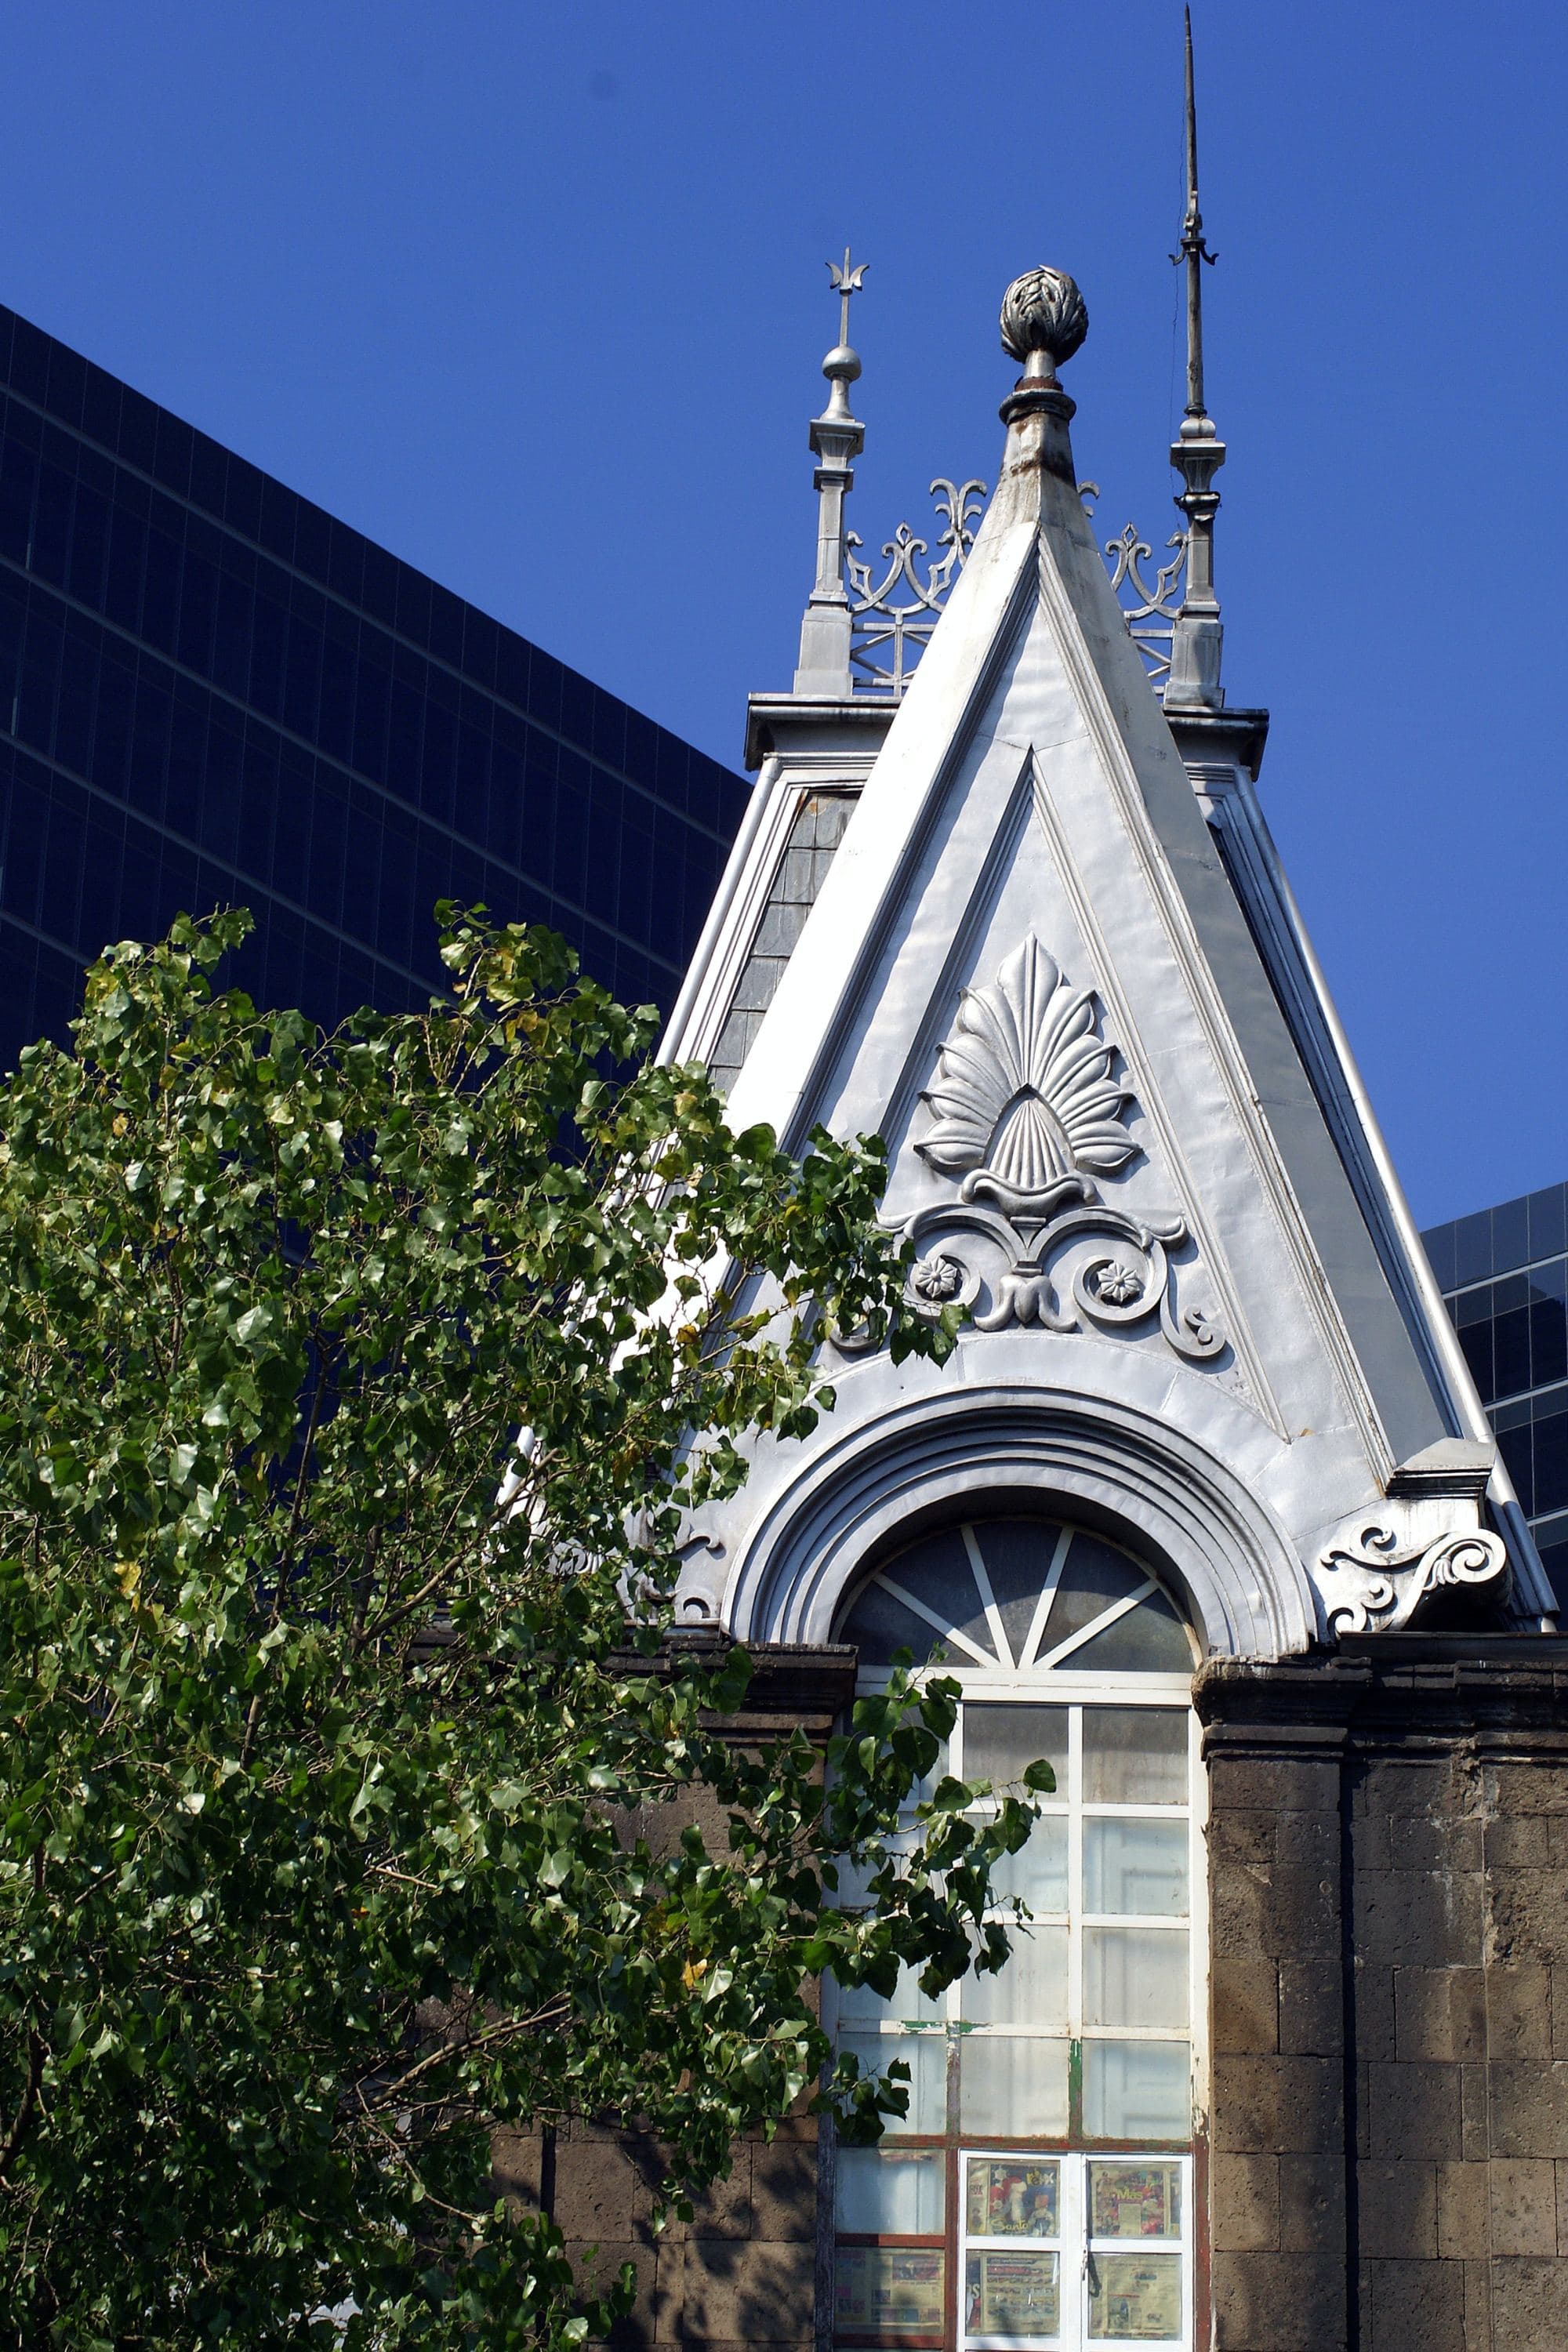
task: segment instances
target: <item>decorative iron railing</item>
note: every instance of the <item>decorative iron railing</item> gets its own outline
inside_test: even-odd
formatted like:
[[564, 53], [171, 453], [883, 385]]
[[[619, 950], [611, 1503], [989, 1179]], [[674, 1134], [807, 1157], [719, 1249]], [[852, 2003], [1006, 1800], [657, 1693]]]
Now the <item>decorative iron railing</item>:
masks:
[[932, 632], [949, 590], [967, 557], [987, 487], [976, 478], [958, 486], [939, 477], [930, 487], [943, 525], [936, 542], [942, 552], [926, 564], [923, 580], [916, 565], [928, 552], [928, 544], [902, 522], [880, 551], [889, 566], [880, 583], [873, 583], [870, 564], [852, 552], [863, 543], [851, 532], [847, 541], [852, 625], [851, 664], [860, 674], [855, 681], [859, 688], [900, 696]]
[[[940, 477], [930, 487], [942, 527], [937, 536], [938, 555], [921, 565], [929, 545], [904, 521], [880, 551], [888, 568], [880, 582], [873, 582], [871, 564], [854, 551], [863, 544], [856, 533], [847, 536], [847, 561], [853, 634], [851, 657], [857, 690], [901, 698], [971, 550], [986, 493], [986, 484], [973, 478], [959, 486]], [[1152, 560], [1153, 551], [1130, 520], [1117, 537], [1105, 542], [1107, 566], [1130, 637], [1140, 652], [1154, 694], [1163, 698], [1170, 670], [1174, 625], [1182, 600], [1188, 553], [1188, 533], [1178, 530], [1169, 538], [1170, 560], [1155, 569], [1152, 583], [1142, 567]], [[1086, 510], [1092, 518], [1099, 485], [1089, 480], [1078, 485]]]
[[1152, 587], [1139, 567], [1152, 559], [1152, 544], [1142, 540], [1131, 520], [1116, 539], [1105, 542], [1105, 553], [1110, 561], [1111, 584], [1121, 605], [1128, 633], [1140, 652], [1155, 694], [1163, 698], [1170, 673], [1175, 619], [1180, 609], [1190, 540], [1186, 531], [1173, 531], [1166, 544], [1173, 552], [1169, 562], [1157, 569]]

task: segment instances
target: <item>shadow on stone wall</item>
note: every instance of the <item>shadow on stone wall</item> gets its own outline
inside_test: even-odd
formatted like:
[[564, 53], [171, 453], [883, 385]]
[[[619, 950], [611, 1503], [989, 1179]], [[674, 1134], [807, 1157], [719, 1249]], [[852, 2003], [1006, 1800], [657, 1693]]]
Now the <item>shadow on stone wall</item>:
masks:
[[[638, 2279], [637, 2305], [611, 2338], [616, 2352], [642, 2352], [657, 2345], [696, 2344], [715, 2347], [762, 2344], [809, 2350], [814, 2342], [817, 2134], [812, 2118], [787, 2121], [773, 2142], [743, 2141], [737, 2146], [731, 2175], [696, 2203], [690, 2223], [671, 2217], [659, 2231], [653, 2218], [662, 2169], [657, 2147], [650, 2140], [576, 2123], [564, 2126], [557, 2141], [554, 2214], [585, 2287], [603, 2285], [629, 2260]], [[528, 2205], [538, 2205], [541, 2146], [537, 2137], [501, 2132], [494, 2144], [497, 2189]]]

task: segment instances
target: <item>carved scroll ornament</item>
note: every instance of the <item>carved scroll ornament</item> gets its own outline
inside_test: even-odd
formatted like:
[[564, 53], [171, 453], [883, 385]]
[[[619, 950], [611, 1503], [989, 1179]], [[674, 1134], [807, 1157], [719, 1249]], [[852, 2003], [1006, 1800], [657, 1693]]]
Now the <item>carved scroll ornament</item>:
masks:
[[1177, 1354], [1201, 1363], [1223, 1353], [1226, 1336], [1208, 1311], [1177, 1301], [1173, 1256], [1191, 1240], [1180, 1215], [1141, 1218], [1101, 1199], [1098, 1180], [1123, 1169], [1141, 1150], [1121, 1117], [1133, 1097], [1113, 1069], [1113, 1050], [1100, 1033], [1094, 992], [1073, 987], [1032, 932], [985, 988], [965, 992], [924, 1100], [932, 1122], [914, 1149], [934, 1172], [955, 1182], [957, 1198], [923, 1206], [901, 1228], [919, 1252], [910, 1280], [914, 1301], [933, 1315], [955, 1300], [968, 1308], [974, 1328], [990, 1331], [1015, 1324], [1064, 1331], [1126, 1331], [1154, 1321]]
[[1311, 1570], [1331, 1635], [1398, 1631], [1413, 1620], [1431, 1593], [1446, 1587], [1499, 1584], [1507, 1568], [1505, 1546], [1498, 1535], [1478, 1528], [1446, 1533], [1430, 1541], [1401, 1540], [1394, 1526], [1369, 1520], [1347, 1541], [1336, 1543], [1324, 1551]]
[[1225, 1334], [1203, 1309], [1177, 1307], [1170, 1255], [1189, 1238], [1180, 1217], [1149, 1224], [1095, 1200], [1032, 1227], [989, 1208], [963, 1202], [929, 1207], [910, 1219], [903, 1231], [921, 1253], [910, 1272], [910, 1290], [920, 1305], [935, 1310], [955, 1299], [969, 1308], [974, 1328], [995, 1331], [1014, 1323], [1070, 1333], [1092, 1326], [1111, 1333], [1155, 1318], [1172, 1347], [1189, 1360], [1205, 1361], [1222, 1352]]

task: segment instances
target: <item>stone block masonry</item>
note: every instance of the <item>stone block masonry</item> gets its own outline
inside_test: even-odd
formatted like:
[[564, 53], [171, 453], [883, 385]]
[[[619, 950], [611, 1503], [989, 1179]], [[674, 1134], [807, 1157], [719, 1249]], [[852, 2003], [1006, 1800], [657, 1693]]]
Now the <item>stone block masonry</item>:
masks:
[[[736, 2145], [729, 2175], [696, 2203], [690, 2223], [672, 2218], [656, 2229], [655, 2202], [664, 2167], [653, 2139], [577, 2118], [562, 2124], [555, 2136], [551, 2209], [584, 2286], [606, 2286], [626, 2262], [633, 2263], [639, 2283], [634, 2310], [615, 2330], [611, 2352], [649, 2352], [673, 2345], [701, 2345], [707, 2352], [739, 2352], [746, 2345], [777, 2352], [816, 2352], [818, 2244], [818, 2137], [816, 2117], [800, 2112], [784, 2120], [771, 2142], [761, 2137]], [[853, 1696], [856, 1660], [853, 1649], [759, 1643], [747, 1645], [753, 1670], [742, 1713], [725, 1721], [725, 1733], [742, 1747], [757, 1746], [799, 1727], [820, 1749]], [[539, 2136], [501, 2130], [492, 2142], [496, 2189], [525, 2206], [538, 2207], [544, 2178]], [[721, 1818], [700, 1790], [692, 1805], [637, 1815], [628, 1824], [657, 1853], [694, 1821], [725, 1851]], [[721, 1637], [704, 1633], [677, 1637], [684, 1649], [711, 1650]], [[627, 1659], [627, 1665], [647, 1672], [646, 1661]]]
[[[554, 2213], [584, 2283], [607, 2284], [628, 2259], [639, 2277], [637, 2304], [612, 2340], [622, 2352], [651, 2352], [658, 2346], [696, 2343], [710, 2347], [764, 2345], [784, 2352], [812, 2352], [816, 2235], [816, 2132], [813, 2118], [788, 2121], [773, 2142], [745, 2141], [737, 2146], [730, 2176], [696, 2204], [690, 2223], [672, 2219], [657, 2233], [653, 2224], [654, 2192], [661, 2176], [658, 2152], [650, 2142], [578, 2122], [563, 2126], [556, 2144]], [[539, 2201], [540, 2152], [538, 2137], [501, 2133], [495, 2143], [497, 2185], [529, 2205]]]
[[1372, 1635], [1331, 1655], [1269, 1665], [1212, 1661], [1196, 1680], [1209, 1773], [1212, 2099], [1209, 2230], [1214, 2352], [1561, 2352], [1568, 2343], [1568, 1642], [1540, 1636]]

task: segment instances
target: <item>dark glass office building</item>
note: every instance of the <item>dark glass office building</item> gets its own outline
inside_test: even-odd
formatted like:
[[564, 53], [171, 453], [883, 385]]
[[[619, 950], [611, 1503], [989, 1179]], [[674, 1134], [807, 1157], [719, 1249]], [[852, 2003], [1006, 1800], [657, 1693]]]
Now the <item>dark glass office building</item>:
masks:
[[1568, 1185], [1560, 1184], [1435, 1228], [1422, 1237], [1560, 1603], [1568, 1615]]
[[367, 1000], [390, 1010], [420, 1004], [440, 976], [430, 909], [441, 896], [486, 903], [500, 919], [547, 921], [569, 936], [589, 971], [626, 1000], [669, 1004], [680, 982], [737, 824], [747, 788], [737, 776], [9, 311], [0, 308], [0, 1070], [37, 1034], [64, 1035], [85, 964], [109, 940], [161, 935], [176, 911], [248, 904], [258, 931], [230, 975], [264, 1002], [299, 1004], [326, 1024]]

